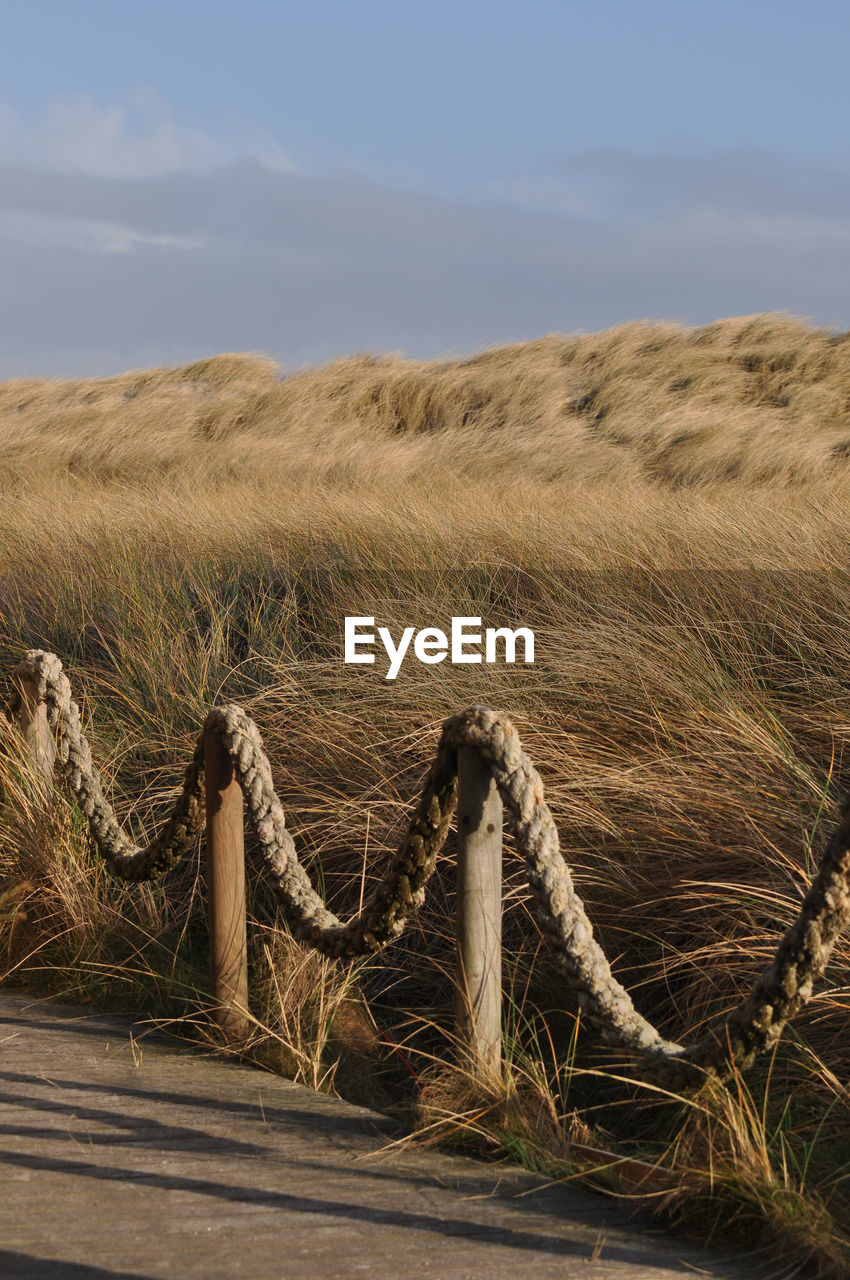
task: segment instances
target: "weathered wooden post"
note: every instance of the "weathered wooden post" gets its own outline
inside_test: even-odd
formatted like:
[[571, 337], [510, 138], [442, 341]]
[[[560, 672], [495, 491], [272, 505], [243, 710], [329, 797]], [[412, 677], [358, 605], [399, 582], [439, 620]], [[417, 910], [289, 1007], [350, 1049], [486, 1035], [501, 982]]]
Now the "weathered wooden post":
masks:
[[205, 734], [204, 751], [207, 858], [207, 880], [210, 950], [210, 976], [212, 993], [215, 1001], [214, 1016], [221, 1029], [234, 1039], [244, 1039], [250, 1029], [250, 1020], [247, 1015], [248, 999], [243, 796], [221, 737], [209, 731]]
[[25, 665], [21, 665], [13, 673], [12, 680], [20, 695], [18, 718], [22, 735], [32, 760], [48, 791], [52, 784], [56, 747], [48, 725], [46, 704], [38, 699], [37, 682], [35, 676]]
[[489, 769], [475, 749], [464, 747], [458, 749], [458, 802], [457, 815], [459, 838], [457, 877], [457, 954], [456, 1001], [458, 1038], [467, 1051], [471, 1069], [489, 1074], [501, 1073], [501, 932], [502, 898], [502, 803]]

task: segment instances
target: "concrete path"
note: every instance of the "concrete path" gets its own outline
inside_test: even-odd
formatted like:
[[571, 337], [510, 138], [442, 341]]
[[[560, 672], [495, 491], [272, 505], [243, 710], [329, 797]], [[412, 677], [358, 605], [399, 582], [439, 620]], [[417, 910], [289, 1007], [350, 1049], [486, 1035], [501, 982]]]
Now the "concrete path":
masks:
[[442, 1280], [660, 1279], [695, 1275], [754, 1277], [755, 1268], [729, 1265], [637, 1222], [606, 1197], [568, 1186], [548, 1186], [520, 1170], [427, 1151], [386, 1149], [396, 1135], [390, 1120], [257, 1070], [208, 1057], [123, 1020], [0, 990], [0, 1275], [5, 1280], [211, 1280], [373, 1276]]

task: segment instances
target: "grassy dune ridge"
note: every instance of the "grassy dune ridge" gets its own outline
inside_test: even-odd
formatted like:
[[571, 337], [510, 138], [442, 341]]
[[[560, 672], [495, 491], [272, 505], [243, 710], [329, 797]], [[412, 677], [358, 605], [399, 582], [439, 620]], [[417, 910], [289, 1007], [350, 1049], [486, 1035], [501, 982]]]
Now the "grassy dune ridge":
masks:
[[[354, 910], [398, 840], [446, 716], [477, 700], [508, 712], [542, 775], [569, 861], [601, 942], [642, 1010], [675, 1039], [687, 1039], [743, 995], [797, 910], [850, 773], [850, 637], [847, 624], [850, 481], [850, 339], [777, 315], [726, 320], [697, 330], [637, 323], [599, 334], [541, 340], [434, 364], [365, 355], [282, 377], [267, 360], [235, 355], [98, 381], [0, 383], [0, 659], [8, 672], [26, 647], [45, 646], [63, 657], [118, 813], [141, 841], [167, 810], [207, 706], [222, 699], [243, 703], [260, 725], [298, 850], [338, 911]], [[252, 1008], [259, 1020], [254, 1053], [295, 1076], [385, 1106], [414, 1101], [407, 1071], [378, 1033], [388, 1033], [429, 1086], [417, 1103], [435, 1136], [459, 1123], [471, 1143], [558, 1172], [571, 1166], [571, 1137], [664, 1162], [678, 1181], [664, 1205], [701, 1229], [732, 1224], [839, 1274], [849, 1226], [848, 939], [837, 946], [826, 981], [776, 1051], [731, 1092], [683, 1105], [589, 1073], [619, 1066], [575, 1023], [575, 1005], [545, 958], [518, 858], [506, 850], [506, 1025], [509, 1087], [485, 1110], [450, 1066], [451, 846], [417, 922], [386, 955], [348, 970], [301, 951], [277, 924], [262, 876], [252, 875]], [[45, 815], [12, 756], [0, 760], [6, 805], [0, 812], [1, 967], [27, 983], [172, 1017], [202, 1006], [205, 931], [198, 859], [160, 885], [127, 888], [110, 882], [89, 850], [78, 812], [62, 801]], [[382, 626], [445, 626], [453, 614], [481, 615], [487, 625], [531, 626], [538, 640], [535, 666], [423, 666], [409, 658], [391, 685], [384, 668], [342, 665], [342, 622], [347, 614], [374, 614]]]
[[633, 323], [600, 334], [547, 338], [488, 351], [468, 359], [428, 363], [365, 354], [280, 379], [277, 367], [267, 359], [243, 355], [219, 356], [179, 368], [134, 372], [103, 380], [57, 381], [21, 379], [0, 384], [0, 430], [3, 484], [55, 469], [88, 480], [161, 483], [190, 473], [195, 478], [341, 482], [369, 477], [427, 479], [432, 472], [500, 477], [517, 469], [528, 482], [651, 481], [674, 486], [726, 481], [798, 481], [845, 478], [850, 464], [850, 334], [834, 334], [779, 315], [723, 320], [699, 329]]

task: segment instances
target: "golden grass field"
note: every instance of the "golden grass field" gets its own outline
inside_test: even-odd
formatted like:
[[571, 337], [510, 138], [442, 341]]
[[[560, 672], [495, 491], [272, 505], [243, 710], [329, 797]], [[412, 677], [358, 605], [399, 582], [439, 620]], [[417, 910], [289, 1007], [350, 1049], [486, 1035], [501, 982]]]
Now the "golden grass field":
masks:
[[[94, 752], [125, 825], [142, 841], [167, 809], [208, 705], [240, 701], [261, 726], [298, 850], [337, 911], [353, 910], [399, 838], [447, 714], [482, 701], [510, 714], [541, 774], [580, 893], [619, 978], [671, 1039], [687, 1039], [743, 995], [797, 911], [850, 774], [850, 339], [781, 315], [729, 319], [698, 329], [634, 323], [599, 334], [544, 339], [430, 364], [367, 354], [283, 377], [269, 360], [242, 354], [100, 380], [0, 383], [0, 656], [7, 674], [31, 646], [59, 653], [80, 701]], [[575, 1007], [543, 952], [522, 873], [506, 846], [506, 1089], [483, 1106], [451, 1069], [451, 846], [418, 920], [386, 955], [349, 968], [303, 953], [274, 921], [270, 892], [254, 871], [251, 954], [257, 1057], [303, 1079], [382, 1106], [416, 1107], [425, 1135], [447, 1134], [559, 1174], [570, 1168], [569, 1141], [579, 1137], [671, 1168], [676, 1188], [660, 1199], [692, 1231], [759, 1235], [788, 1258], [844, 1275], [850, 1221], [849, 940], [837, 946], [828, 974], [775, 1053], [726, 1092], [679, 1102], [615, 1080], [614, 1064], [575, 1022]], [[12, 751], [2, 768], [0, 969], [18, 982], [165, 1018], [199, 1014], [206, 979], [199, 860], [159, 886], [115, 886], [96, 863], [74, 807], [60, 800], [45, 814]], [[381, 668], [342, 665], [343, 617], [370, 614], [394, 632], [478, 614], [488, 626], [531, 626], [538, 640], [535, 666], [423, 666], [409, 659], [392, 685]], [[380, 1033], [396, 1042], [428, 1088], [418, 1091]]]

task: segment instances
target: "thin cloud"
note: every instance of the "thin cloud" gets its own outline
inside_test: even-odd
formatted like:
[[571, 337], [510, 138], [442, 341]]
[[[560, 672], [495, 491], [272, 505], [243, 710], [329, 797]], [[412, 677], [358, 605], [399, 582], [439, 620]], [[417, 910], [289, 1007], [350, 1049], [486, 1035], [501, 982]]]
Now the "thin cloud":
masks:
[[559, 157], [537, 172], [508, 177], [490, 185], [491, 196], [529, 208], [599, 218], [659, 219], [710, 214], [734, 218], [760, 216], [765, 218], [802, 217], [846, 221], [850, 207], [850, 157], [814, 158], [791, 157], [763, 149], [736, 149], [687, 154], [669, 152], [645, 155], [608, 147]]
[[199, 248], [204, 242], [203, 237], [150, 233], [118, 223], [95, 219], [85, 219], [41, 212], [29, 213], [0, 209], [0, 240], [24, 245], [61, 247], [86, 253], [126, 253], [141, 245], [149, 245], [182, 250]]
[[844, 281], [850, 276], [850, 217], [838, 200], [844, 173], [841, 164], [819, 167], [777, 157], [748, 169], [737, 155], [671, 160], [617, 154], [567, 161], [548, 179], [585, 192], [581, 209], [537, 209], [503, 196], [466, 204], [349, 176], [318, 177], [273, 169], [254, 159], [134, 178], [61, 172], [19, 164], [0, 166], [0, 374], [95, 375], [235, 350], [264, 350], [291, 367], [361, 350], [401, 350], [422, 358], [469, 351], [555, 331], [593, 330], [640, 317], [702, 323], [727, 315], [784, 309], [837, 327], [850, 325]]
[[54, 99], [38, 113], [28, 117], [0, 103], [0, 161], [33, 165], [54, 171], [123, 178], [146, 178], [188, 170], [208, 169], [243, 155], [254, 157], [271, 169], [289, 171], [293, 165], [273, 138], [253, 122], [234, 123], [219, 134], [193, 128], [175, 120], [167, 104], [153, 93], [137, 91], [122, 102], [100, 105], [85, 95]]

